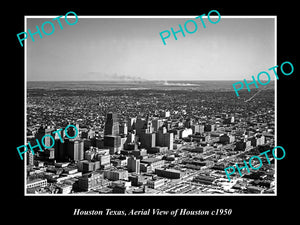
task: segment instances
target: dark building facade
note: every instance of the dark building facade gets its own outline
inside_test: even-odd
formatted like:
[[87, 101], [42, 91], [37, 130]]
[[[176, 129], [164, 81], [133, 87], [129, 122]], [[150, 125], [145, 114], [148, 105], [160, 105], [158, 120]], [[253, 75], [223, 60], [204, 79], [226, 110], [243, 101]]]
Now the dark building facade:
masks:
[[119, 123], [117, 114], [112, 113], [108, 113], [106, 119], [104, 133], [104, 135], [119, 135]]

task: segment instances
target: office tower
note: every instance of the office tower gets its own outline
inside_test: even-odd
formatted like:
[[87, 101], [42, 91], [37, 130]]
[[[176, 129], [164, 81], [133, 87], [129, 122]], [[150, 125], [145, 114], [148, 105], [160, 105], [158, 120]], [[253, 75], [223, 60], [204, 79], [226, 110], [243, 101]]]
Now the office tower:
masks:
[[160, 127], [163, 126], [163, 121], [160, 119], [155, 119], [153, 120], [152, 121], [152, 125], [154, 132], [157, 132]]
[[104, 146], [107, 147], [116, 147], [116, 148], [121, 146], [121, 137], [119, 136], [108, 135], [104, 137]]
[[60, 136], [63, 140], [65, 136], [65, 134], [64, 129], [60, 130], [62, 131], [56, 132], [54, 134], [54, 138], [56, 141], [60, 141], [61, 143], [60, 138]]
[[191, 128], [193, 124], [193, 120], [190, 118], [189, 118], [185, 121], [184, 126], [187, 128]]
[[173, 150], [173, 142], [174, 136], [173, 138], [173, 133], [165, 133], [164, 136], [164, 146], [168, 147], [170, 149], [168, 150]]
[[130, 118], [129, 118], [127, 122], [128, 131], [133, 131], [131, 130], [135, 129], [136, 118], [134, 117]]
[[121, 137], [119, 136], [110, 135], [106, 135], [105, 137], [104, 135], [104, 147], [106, 147], [110, 149], [110, 154], [113, 154], [121, 149]]
[[129, 157], [131, 158], [128, 158], [127, 163], [127, 168], [129, 172], [134, 172], [138, 174], [140, 173], [140, 160], [133, 157]]
[[133, 143], [136, 142], [136, 137], [134, 133], [129, 133], [127, 136], [127, 141], [125, 142], [129, 143]]
[[164, 110], [166, 111], [161, 111], [160, 114], [161, 117], [165, 118], [170, 117], [170, 111], [168, 111]]
[[106, 119], [104, 133], [104, 135], [119, 135], [119, 124], [117, 114], [109, 113], [108, 112]]
[[67, 146], [65, 142], [63, 143], [60, 142], [62, 141], [56, 140], [54, 148], [55, 148], [55, 160], [60, 161], [65, 161], [67, 158]]
[[84, 151], [83, 142], [82, 140], [78, 140], [70, 139], [71, 140], [66, 140], [67, 150], [67, 154], [70, 159], [75, 161], [79, 161], [84, 159]]
[[135, 127], [136, 131], [136, 133], [138, 136], [142, 134], [140, 133], [152, 133], [154, 130], [152, 125], [152, 121], [148, 118], [146, 119], [142, 118], [138, 118], [136, 121]]
[[33, 166], [34, 164], [34, 156], [31, 151], [28, 151], [26, 152], [27, 156], [27, 165]]
[[136, 134], [139, 136], [143, 131], [143, 130], [147, 128], [147, 121], [143, 118], [137, 118], [135, 126]]
[[173, 133], [168, 133], [166, 132], [166, 128], [164, 127], [163, 126], [156, 135], [156, 144], [157, 146], [168, 147], [170, 151], [171, 150], [173, 149], [173, 145], [174, 135]]
[[83, 139], [84, 145], [84, 151], [88, 150], [88, 148], [89, 150], [91, 146], [92, 148], [92, 141], [89, 139]]
[[45, 127], [44, 126], [40, 126], [39, 129], [38, 128], [36, 135], [35, 133], [35, 137], [39, 140], [40, 144], [41, 142], [42, 137], [45, 135]]
[[153, 128], [151, 118], [150, 120], [147, 116], [145, 131], [145, 133], [151, 133], [155, 130]]
[[159, 146], [165, 146], [163, 145], [164, 141], [164, 135], [166, 132], [166, 128], [164, 127], [160, 127], [157, 133], [156, 134], [156, 145]]
[[[42, 138], [46, 135], [50, 135], [55, 138], [55, 134], [51, 133], [54, 131], [54, 128], [49, 126], [47, 127], [41, 126], [38, 130], [35, 136], [37, 137], [35, 138], [39, 140], [39, 143], [42, 143]], [[53, 144], [50, 137], [48, 136], [46, 136], [43, 140], [44, 145], [47, 146], [51, 146]]]
[[154, 147], [155, 147], [156, 141], [156, 133], [142, 133], [140, 137], [141, 147], [148, 149], [150, 149]]
[[46, 148], [43, 153], [44, 158], [46, 158], [50, 160], [53, 159], [55, 159], [55, 149], [53, 148]]
[[121, 141], [120, 150], [124, 150], [125, 142], [126, 144], [127, 138], [125, 137], [121, 137]]
[[[55, 134], [52, 133], [54, 130], [53, 126], [51, 129], [51, 127], [47, 127], [45, 130], [45, 135], [51, 135], [53, 137], [55, 137]], [[48, 136], [47, 136], [44, 138], [44, 142], [45, 146], [51, 146], [53, 144], [50, 137]]]
[[125, 137], [128, 133], [128, 131], [127, 122], [123, 122], [120, 126], [120, 131], [119, 129], [120, 135], [125, 135]]
[[170, 131], [172, 126], [172, 122], [171, 121], [167, 121], [166, 120], [165, 125], [167, 129], [167, 131]]
[[168, 132], [167, 131], [167, 128], [165, 127], [160, 127], [159, 130], [159, 132], [164, 133]]
[[121, 150], [121, 137], [117, 135], [119, 135], [119, 124], [117, 114], [109, 113], [107, 115], [105, 126], [104, 135], [104, 143], [103, 141], [104, 147], [110, 148], [110, 154], [114, 154], [116, 152]]

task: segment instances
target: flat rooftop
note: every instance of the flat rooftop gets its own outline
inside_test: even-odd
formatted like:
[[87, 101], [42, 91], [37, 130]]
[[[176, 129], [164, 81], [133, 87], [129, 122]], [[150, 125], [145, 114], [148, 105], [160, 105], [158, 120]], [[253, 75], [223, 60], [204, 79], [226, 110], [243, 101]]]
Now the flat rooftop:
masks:
[[157, 158], [151, 157], [153, 158], [147, 158], [140, 161], [143, 163], [149, 163], [147, 164], [151, 163], [159, 161], [160, 161], [162, 160]]

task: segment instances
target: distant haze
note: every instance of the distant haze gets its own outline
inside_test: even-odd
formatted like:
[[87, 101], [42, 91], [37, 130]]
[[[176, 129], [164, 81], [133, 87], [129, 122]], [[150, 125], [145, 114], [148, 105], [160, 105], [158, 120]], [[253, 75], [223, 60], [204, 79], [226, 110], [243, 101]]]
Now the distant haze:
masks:
[[[167, 45], [163, 45], [159, 33], [172, 27], [178, 31], [178, 24], [184, 25], [185, 21], [194, 18], [84, 18], [79, 16], [78, 23], [72, 26], [67, 25], [62, 17], [61, 22], [64, 28], [62, 31], [56, 23], [55, 32], [50, 36], [43, 35], [42, 39], [36, 34], [34, 43], [29, 37], [27, 41], [27, 80], [32, 81], [91, 81], [126, 80], [130, 81], [159, 80], [163, 81], [170, 80], [236, 80], [251, 79], [252, 75], [256, 76], [259, 72], [267, 69], [275, 65], [275, 18], [229, 18], [223, 17], [218, 24], [211, 24], [205, 17], [204, 21], [206, 25], [205, 29], [198, 22], [198, 30], [192, 34], [186, 34], [185, 38], [178, 32], [178, 40], [174, 40], [173, 36], [166, 40]], [[33, 33], [37, 24], [40, 28], [45, 21], [50, 21], [51, 18], [27, 18], [27, 26]], [[46, 30], [51, 27], [45, 26], [46, 32], [52, 32]], [[208, 12], [199, 12], [199, 15]]]
[[[237, 81], [171, 81], [167, 82], [157, 81], [108, 81], [101, 81], [31, 81], [27, 82], [27, 89], [34, 89], [57, 90], [91, 90], [95, 91], [112, 90], [144, 90], [148, 89], [157, 90], [178, 90], [209, 91], [229, 91], [233, 92], [232, 83]], [[259, 90], [274, 89], [274, 81], [271, 81], [267, 86], [261, 87], [258, 89], [254, 88], [250, 91], [254, 93]], [[245, 87], [243, 91], [248, 91]]]
[[110, 74], [106, 74], [98, 72], [89, 72], [85, 74], [86, 75], [77, 80], [81, 80], [85, 81], [87, 80], [96, 81], [96, 80], [103, 81], [138, 81], [142, 81], [146, 79], [142, 79], [144, 78], [134, 76], [126, 75]]

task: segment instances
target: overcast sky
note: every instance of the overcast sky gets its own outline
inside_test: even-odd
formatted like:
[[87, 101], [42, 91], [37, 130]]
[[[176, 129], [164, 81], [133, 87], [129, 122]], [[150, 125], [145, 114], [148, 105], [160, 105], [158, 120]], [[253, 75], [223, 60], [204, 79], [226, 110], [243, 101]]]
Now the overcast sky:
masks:
[[[42, 40], [38, 35], [34, 35], [35, 43], [28, 37], [27, 46], [27, 80], [31, 81], [92, 80], [100, 80], [104, 77], [125, 75], [150, 80], [240, 80], [246, 78], [250, 79], [252, 75], [256, 77], [259, 72], [275, 65], [275, 37], [274, 18], [229, 18], [223, 17], [218, 24], [209, 23], [205, 18], [206, 29], [202, 27], [199, 19], [197, 19], [198, 30], [192, 34], [187, 33], [184, 38], [179, 32], [177, 41], [171, 35], [164, 46], [159, 33], [172, 27], [177, 30], [179, 24], [184, 25], [185, 21], [194, 18], [83, 18], [79, 16], [77, 24], [70, 26], [66, 24], [63, 16], [61, 20], [64, 30], [60, 29], [57, 22], [53, 22], [55, 26], [55, 32], [50, 36], [43, 35]], [[51, 18], [27, 18], [27, 26], [33, 33], [37, 24], [40, 28], [45, 21], [51, 21]], [[50, 28], [49, 24], [44, 27], [47, 32], [51, 32]]]

